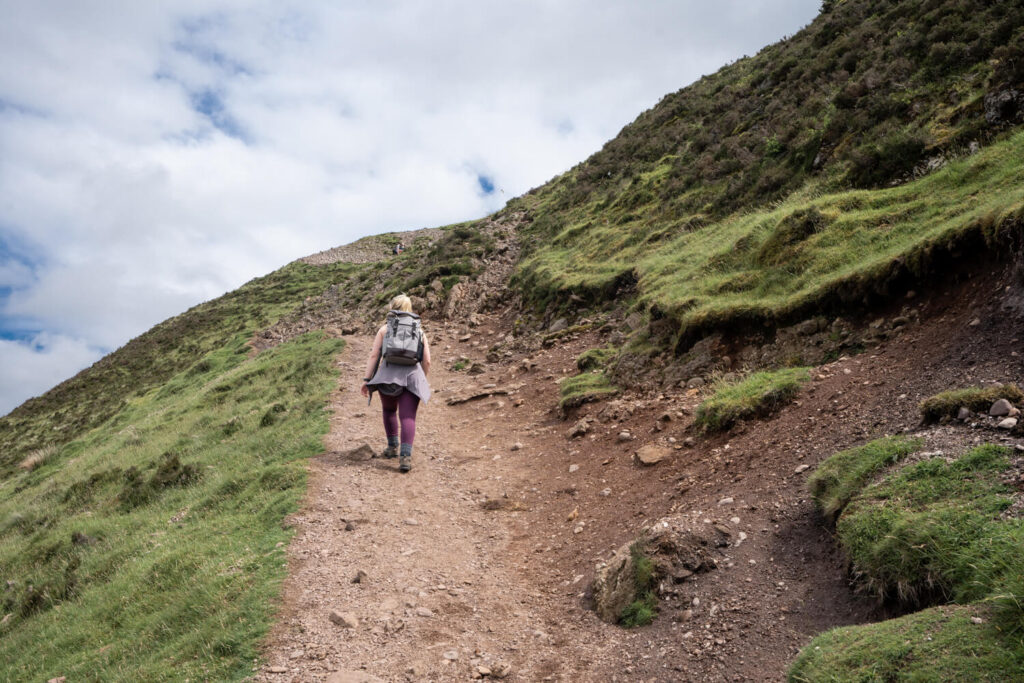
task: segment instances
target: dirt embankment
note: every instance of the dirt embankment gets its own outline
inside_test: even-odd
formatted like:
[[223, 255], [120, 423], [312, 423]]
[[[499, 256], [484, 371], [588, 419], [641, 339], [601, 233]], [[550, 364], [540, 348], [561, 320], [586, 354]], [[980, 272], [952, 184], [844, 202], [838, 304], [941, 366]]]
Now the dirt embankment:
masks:
[[[434, 400], [421, 410], [413, 472], [401, 476], [394, 462], [350, 453], [364, 442], [379, 451], [382, 445], [379, 409], [356, 394], [369, 339], [350, 336], [325, 455], [314, 461], [308, 499], [294, 521], [297, 528], [281, 619], [269, 642], [261, 681], [458, 680], [504, 676], [508, 680], [779, 681], [798, 649], [827, 627], [889, 617], [884, 608], [851, 592], [844, 559], [813, 509], [804, 482], [814, 465], [833, 453], [889, 433], [923, 433], [932, 448], [955, 449], [978, 441], [1023, 442], [1012, 435], [962, 426], [920, 427], [918, 401], [946, 389], [997, 382], [1024, 382], [1020, 321], [1005, 303], [1005, 281], [1000, 273], [979, 273], [965, 282], [916, 298], [919, 315], [862, 353], [817, 366], [797, 401], [769, 420], [745, 423], [716, 438], [695, 437], [689, 423], [705, 388], [671, 388], [585, 405], [567, 422], [557, 415], [558, 382], [574, 372], [577, 355], [604, 342], [609, 332], [589, 330], [559, 338], [547, 348], [506, 343], [507, 355], [487, 352], [513, 332], [513, 315], [507, 312], [475, 313], [475, 322], [426, 320], [435, 353]], [[649, 526], [669, 515], [695, 527], [715, 528], [713, 562], [669, 587], [652, 626], [627, 631], [600, 621], [590, 608], [589, 589], [597, 566]], [[652, 467], [638, 464], [633, 454], [646, 443], [665, 447], [670, 456]], [[586, 433], [571, 439], [567, 433], [579, 417], [592, 417]], [[476, 376], [452, 369], [461, 357], [478, 364]], [[488, 393], [487, 397], [449, 405], [448, 399]]]

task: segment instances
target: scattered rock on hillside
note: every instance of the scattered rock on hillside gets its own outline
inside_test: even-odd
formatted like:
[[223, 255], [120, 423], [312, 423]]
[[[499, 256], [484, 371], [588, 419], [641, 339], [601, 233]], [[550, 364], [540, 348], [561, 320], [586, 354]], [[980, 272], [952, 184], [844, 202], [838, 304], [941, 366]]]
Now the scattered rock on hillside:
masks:
[[983, 101], [986, 122], [994, 125], [1011, 124], [1019, 121], [1024, 107], [1024, 96], [1018, 91], [1014, 89], [1008, 89], [986, 94]]
[[1013, 417], [1008, 417], [998, 423], [997, 428], [1007, 430], [1012, 430], [1016, 427], [1018, 423], [1018, 419]]
[[675, 516], [660, 519], [638, 539], [619, 548], [608, 562], [597, 565], [593, 588], [594, 607], [600, 619], [610, 623], [616, 623], [625, 607], [637, 599], [633, 547], [637, 543], [641, 552], [652, 561], [654, 583], [660, 595], [676, 592], [672, 586], [696, 574], [714, 569], [718, 565], [712, 555], [716, 548], [728, 545], [728, 541], [722, 540], [721, 532], [682, 516]]
[[589, 432], [589, 422], [585, 419], [581, 419], [569, 430], [568, 434], [569, 438], [575, 438], [583, 436]]
[[649, 444], [642, 447], [636, 452], [635, 457], [640, 464], [646, 466], [653, 466], [671, 457], [672, 451], [667, 448], [653, 444]]
[[1014, 406], [1005, 398], [1001, 398], [994, 402], [989, 411], [989, 415], [995, 417], [1001, 417], [1009, 415]]
[[554, 333], [559, 332], [568, 328], [569, 326], [567, 318], [559, 318], [550, 325], [548, 329], [548, 333]]
[[964, 422], [970, 419], [972, 415], [971, 411], [968, 408], [961, 406], [958, 411], [957, 416], [957, 420]]

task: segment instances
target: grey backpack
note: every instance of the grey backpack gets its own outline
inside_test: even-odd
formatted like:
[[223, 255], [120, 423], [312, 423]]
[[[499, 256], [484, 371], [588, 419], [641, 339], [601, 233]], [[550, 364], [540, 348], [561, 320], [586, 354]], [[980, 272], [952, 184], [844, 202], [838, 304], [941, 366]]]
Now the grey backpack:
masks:
[[387, 313], [385, 335], [382, 346], [381, 353], [383, 360], [396, 365], [414, 365], [421, 361], [423, 353], [423, 336], [419, 316], [413, 313], [392, 310]]

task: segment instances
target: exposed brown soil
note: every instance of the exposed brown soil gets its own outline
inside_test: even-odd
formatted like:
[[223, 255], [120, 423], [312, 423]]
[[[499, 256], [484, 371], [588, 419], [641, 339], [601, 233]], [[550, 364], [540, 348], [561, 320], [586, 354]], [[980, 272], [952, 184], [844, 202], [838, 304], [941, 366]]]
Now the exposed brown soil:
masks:
[[[954, 455], [980, 441], [1021, 444], [1024, 439], [992, 428], [987, 422], [920, 427], [918, 401], [942, 390], [992, 382], [1024, 382], [1020, 319], [1000, 307], [1006, 295], [1002, 277], [986, 273], [917, 300], [922, 318], [876, 348], [818, 367], [796, 402], [774, 417], [683, 447], [700, 394], [696, 390], [621, 396], [617, 418], [607, 402], [585, 405], [566, 422], [557, 416], [558, 380], [573, 373], [576, 355], [603, 342], [594, 332], [564, 338], [558, 345], [529, 355], [537, 366], [525, 371], [518, 353], [474, 377], [450, 369], [460, 354], [482, 361], [487, 348], [511, 329], [510, 317], [484, 316], [475, 330], [426, 321], [435, 351], [434, 400], [421, 410], [413, 472], [401, 476], [394, 460], [354, 459], [345, 453], [365, 442], [380, 450], [383, 442], [378, 403], [367, 409], [356, 384], [370, 339], [354, 335], [340, 362], [342, 376], [325, 455], [313, 461], [308, 497], [298, 515], [280, 621], [269, 639], [259, 680], [470, 680], [479, 667], [511, 666], [508, 681], [780, 681], [797, 650], [825, 628], [889, 617], [888, 609], [851, 591], [844, 559], [809, 500], [804, 481], [814, 465], [835, 452], [889, 433], [921, 433], [930, 449]], [[627, 630], [598, 621], [587, 596], [597, 563], [669, 513], [728, 528], [731, 542], [718, 553], [718, 567], [685, 580], [649, 627]], [[634, 463], [633, 452], [648, 442], [669, 446], [674, 457], [649, 468]], [[482, 391], [491, 384], [510, 393], [449, 406], [445, 399]], [[584, 414], [595, 418], [589, 434], [570, 440], [568, 430]], [[353, 629], [331, 623], [331, 610], [352, 613], [360, 623]], [[367, 580], [351, 582], [361, 569]], [[623, 429], [634, 439], [620, 441]]]

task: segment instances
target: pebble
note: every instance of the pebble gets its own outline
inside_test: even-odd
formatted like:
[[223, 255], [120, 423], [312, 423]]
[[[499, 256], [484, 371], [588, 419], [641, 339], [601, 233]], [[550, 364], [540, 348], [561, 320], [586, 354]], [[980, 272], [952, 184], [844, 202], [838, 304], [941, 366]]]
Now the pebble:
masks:
[[724, 497], [718, 501], [718, 505], [729, 505], [734, 503], [734, 498], [730, 497]]
[[268, 668], [268, 672], [271, 673], [280, 674], [287, 673], [288, 671], [287, 667], [279, 666], [272, 666]]
[[352, 583], [366, 583], [368, 580], [368, 573], [361, 569], [357, 571], [352, 580]]
[[445, 660], [453, 661], [458, 660], [459, 654], [457, 650], [450, 650], [444, 652], [442, 656]]
[[420, 523], [418, 521], [412, 518], [406, 518], [404, 521], [405, 525], [416, 526]]
[[730, 518], [730, 522], [733, 524], [739, 524], [741, 520], [739, 516], [734, 516]]
[[603, 497], [607, 497], [611, 495], [611, 490], [610, 488], [606, 488], [599, 492], [599, 495]]
[[797, 474], [801, 473], [809, 469], [810, 465], [806, 464], [802, 464], [795, 468], [794, 472]]
[[434, 613], [429, 608], [421, 607], [416, 608], [415, 612], [417, 616], [425, 618], [430, 618], [434, 616]]
[[974, 624], [984, 624], [985, 620], [982, 618], [974, 616], [975, 617], [971, 617], [971, 622]]
[[509, 450], [513, 451], [517, 451], [522, 449], [523, 448], [523, 444], [519, 442], [514, 442]]
[[1010, 430], [1014, 429], [1018, 423], [1018, 418], [1009, 417], [1001, 421], [997, 426], [999, 429]]
[[577, 464], [570, 464], [568, 470], [569, 473], [574, 473], [579, 470], [579, 465]]
[[618, 441], [623, 442], [628, 441], [632, 439], [632, 434], [628, 431], [620, 431], [617, 437]]

